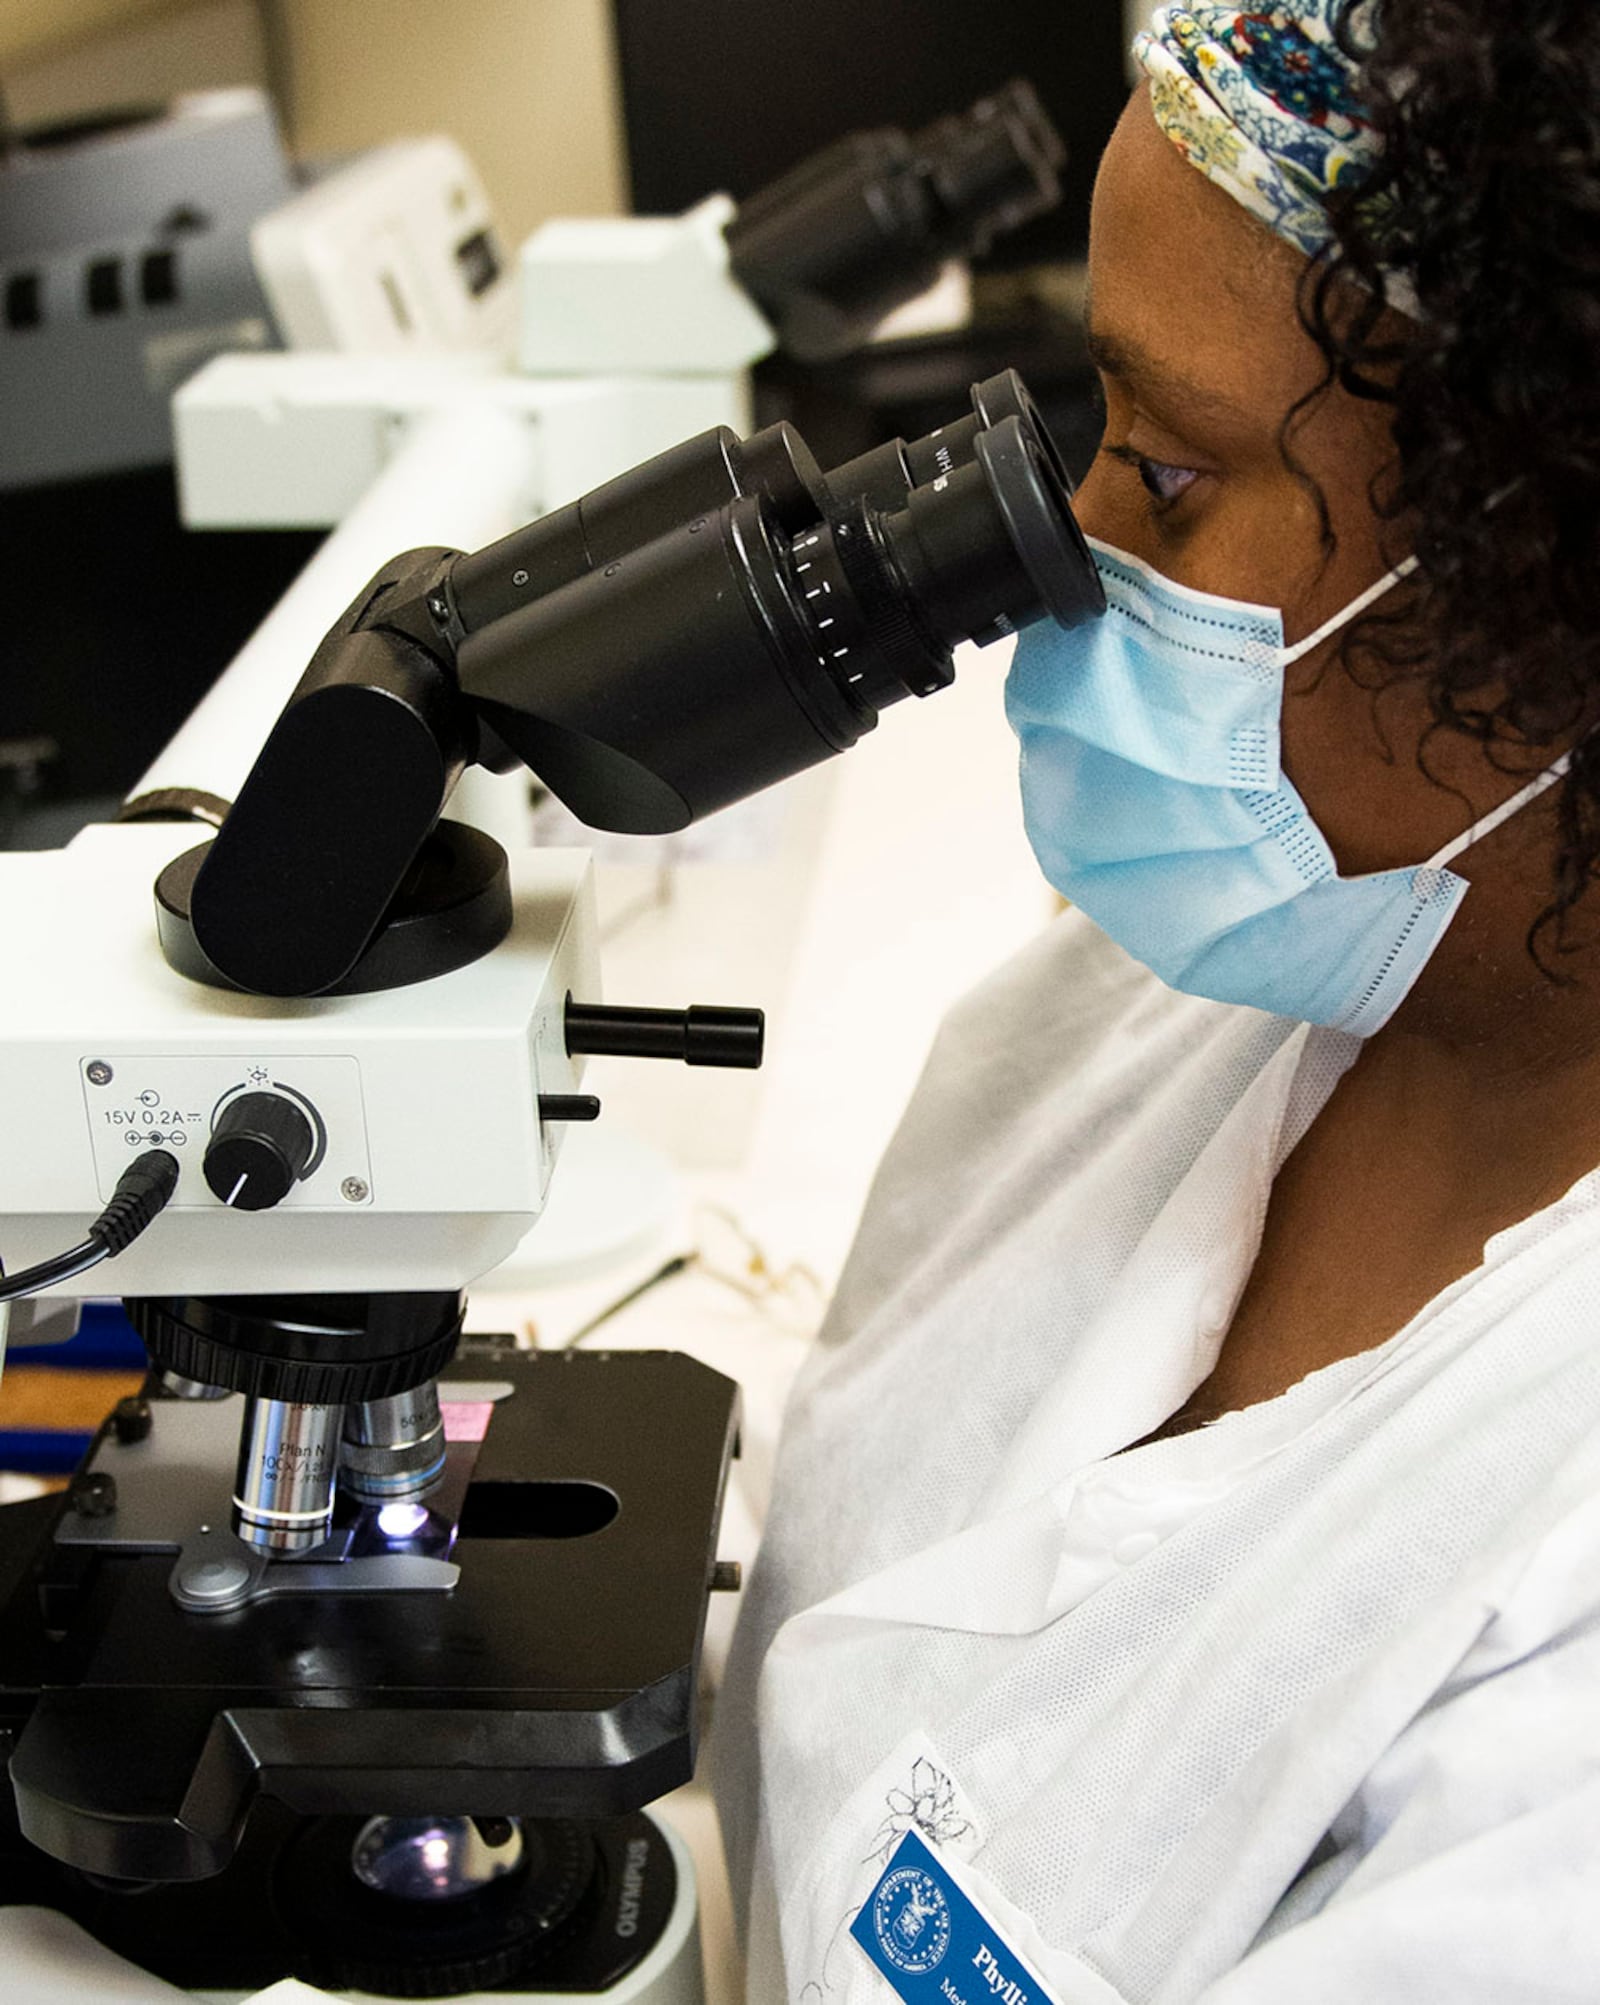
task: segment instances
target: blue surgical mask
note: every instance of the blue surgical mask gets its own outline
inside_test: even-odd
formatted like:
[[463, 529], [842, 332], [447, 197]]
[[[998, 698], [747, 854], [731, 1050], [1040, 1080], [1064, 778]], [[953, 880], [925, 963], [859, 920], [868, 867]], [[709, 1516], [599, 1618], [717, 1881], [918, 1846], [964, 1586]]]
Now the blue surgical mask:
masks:
[[1361, 613], [1414, 567], [1414, 559], [1394, 569], [1306, 639], [1288, 648], [1279, 611], [1191, 590], [1161, 576], [1133, 557], [1090, 539], [1108, 603], [1102, 619], [1067, 631], [1046, 621], [1027, 630], [1018, 641], [1006, 688], [1007, 715], [1020, 740], [1023, 806], [1029, 839], [1048, 881], [1173, 989], [1369, 1036], [1389, 1019], [1435, 951], [1469, 886], [1445, 865], [1561, 776], [1564, 758], [1421, 865], [1341, 878], [1328, 844], [1279, 763], [1284, 671]]

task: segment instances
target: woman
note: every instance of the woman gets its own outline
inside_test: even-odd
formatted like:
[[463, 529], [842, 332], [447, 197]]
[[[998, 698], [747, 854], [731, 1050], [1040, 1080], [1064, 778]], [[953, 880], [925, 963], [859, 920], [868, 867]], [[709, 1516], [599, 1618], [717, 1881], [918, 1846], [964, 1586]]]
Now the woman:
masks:
[[1077, 503], [1108, 590], [1103, 622], [1019, 643], [1008, 686], [1032, 844], [1075, 911], [953, 1015], [879, 1177], [856, 1250], [791, 1410], [775, 1499], [715, 1730], [720, 1801], [750, 1945], [752, 2001], [956, 1997], [1109, 2005], [1595, 1998], [1600, 1976], [1600, 969], [1591, 881], [1600, 858], [1600, 394], [1600, 23], [1587, 0], [1301, 0], [1269, 12], [1164, 8], [1136, 47], [1145, 71], [1099, 172], [1091, 241], [1092, 338], [1106, 396], [1105, 438]]

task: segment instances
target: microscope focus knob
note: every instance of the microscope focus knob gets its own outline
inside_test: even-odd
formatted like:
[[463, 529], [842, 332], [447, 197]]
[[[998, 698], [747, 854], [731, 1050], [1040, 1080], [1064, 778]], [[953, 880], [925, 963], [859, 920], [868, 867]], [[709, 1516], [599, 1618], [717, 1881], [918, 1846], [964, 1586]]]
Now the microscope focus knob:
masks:
[[300, 1107], [282, 1094], [269, 1091], [248, 1092], [227, 1103], [218, 1117], [204, 1154], [203, 1169], [209, 1187], [222, 1202], [238, 1210], [259, 1211], [276, 1205], [288, 1194], [311, 1160], [317, 1141], [310, 1121]]

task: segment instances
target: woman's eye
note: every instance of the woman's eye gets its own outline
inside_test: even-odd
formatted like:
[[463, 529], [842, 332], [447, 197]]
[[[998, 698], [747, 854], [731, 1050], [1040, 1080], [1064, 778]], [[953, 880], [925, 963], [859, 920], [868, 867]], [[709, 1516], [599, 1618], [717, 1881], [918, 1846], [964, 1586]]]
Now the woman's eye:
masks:
[[1151, 459], [1144, 456], [1138, 456], [1136, 464], [1141, 482], [1152, 497], [1162, 503], [1176, 502], [1198, 476], [1194, 470]]
[[1106, 446], [1107, 453], [1136, 471], [1144, 488], [1160, 509], [1174, 505], [1199, 477], [1198, 470], [1157, 460], [1140, 453], [1129, 445]]

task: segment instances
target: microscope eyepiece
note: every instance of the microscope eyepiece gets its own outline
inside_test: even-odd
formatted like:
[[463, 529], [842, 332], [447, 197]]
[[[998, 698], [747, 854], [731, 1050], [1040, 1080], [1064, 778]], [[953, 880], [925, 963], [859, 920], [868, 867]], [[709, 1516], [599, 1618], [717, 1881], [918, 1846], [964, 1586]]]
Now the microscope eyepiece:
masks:
[[1016, 417], [1031, 448], [1048, 462], [1052, 481], [1070, 496], [1071, 482], [1054, 442], [1019, 374], [1010, 368], [972, 387], [970, 412], [913, 441], [896, 437], [830, 471], [825, 478], [830, 494], [841, 503], [860, 495], [879, 508], [898, 506], [908, 489], [926, 485], [974, 459], [979, 436]]
[[942, 117], [914, 136], [912, 146], [937, 207], [936, 231], [947, 255], [982, 255], [996, 236], [1015, 228], [1053, 206], [1059, 198], [1059, 173], [1067, 151], [1031, 83], [1018, 78], [974, 105], [966, 114]]
[[798, 538], [830, 507], [863, 498], [880, 510], [902, 506], [907, 492], [973, 462], [979, 437], [1014, 416], [1057, 487], [1069, 495], [1072, 488], [1053, 441], [1017, 371], [1007, 370], [973, 386], [969, 413], [917, 440], [892, 439], [825, 474], [792, 424], [778, 422], [742, 440], [728, 427], [715, 427], [666, 450], [587, 494], [454, 564], [447, 587], [454, 617], [471, 634], [591, 572], [619, 560], [687, 521], [747, 496], [763, 498], [784, 535]]
[[[170, 863], [157, 884], [162, 946], [179, 971], [269, 995], [351, 992], [448, 973], [497, 946], [513, 916], [501, 854], [492, 843], [485, 875], [437, 818], [463, 763], [524, 764], [588, 827], [632, 834], [669, 834], [853, 746], [891, 703], [948, 685], [960, 643], [986, 644], [1047, 617], [1070, 627], [1104, 611], [1097, 569], [1071, 510], [1069, 477], [1020, 379], [1008, 371], [974, 387], [969, 412], [950, 425], [824, 473], [792, 428], [780, 423], [743, 442], [724, 427], [704, 432], [481, 552], [413, 551], [386, 564], [319, 648], [213, 842]], [[227, 1384], [205, 1357], [162, 1356], [164, 1367]], [[316, 1392], [250, 1384], [261, 1396], [317, 1400]], [[377, 1398], [418, 1382], [392, 1383], [342, 1395]]]
[[588, 825], [630, 833], [669, 833], [854, 744], [888, 704], [947, 685], [953, 647], [970, 638], [985, 643], [1049, 615], [1070, 625], [1102, 609], [1097, 572], [1071, 512], [1067, 480], [1035, 421], [1016, 413], [957, 442], [967, 458], [918, 487], [887, 482], [888, 507], [858, 495], [840, 502], [832, 479], [807, 526], [794, 534], [766, 494], [745, 493], [466, 636], [457, 653], [458, 684], [483, 722]]

